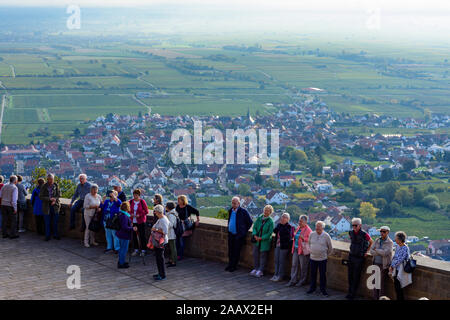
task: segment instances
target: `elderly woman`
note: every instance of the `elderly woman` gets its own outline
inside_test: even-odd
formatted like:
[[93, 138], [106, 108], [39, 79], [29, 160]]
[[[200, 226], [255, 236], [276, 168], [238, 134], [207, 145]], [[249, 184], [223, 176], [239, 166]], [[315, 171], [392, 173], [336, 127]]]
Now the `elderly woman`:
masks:
[[196, 219], [195, 226], [199, 226], [198, 225], [200, 221], [199, 216], [199, 211], [192, 206], [188, 204], [188, 200], [186, 195], [180, 195], [177, 199], [178, 205], [177, 203], [176, 210], [179, 218], [183, 223], [188, 232], [185, 232], [184, 236], [180, 237], [177, 237], [177, 246], [178, 260], [182, 260], [184, 255], [185, 240], [192, 232], [194, 226], [190, 226], [189, 220], [192, 214], [196, 214]]
[[134, 251], [132, 255], [135, 256], [141, 251], [139, 255], [144, 256], [146, 251], [145, 224], [147, 215], [149, 211], [145, 200], [141, 198], [141, 190], [136, 188], [133, 192], [133, 198], [130, 202], [130, 213], [133, 224], [133, 226], [136, 226], [138, 230], [138, 233], [134, 233], [133, 236]]
[[170, 223], [168, 219], [164, 214], [164, 207], [161, 205], [156, 205], [154, 208], [154, 213], [158, 219], [151, 229], [152, 233], [152, 238], [153, 244], [155, 251], [156, 261], [158, 269], [158, 274], [153, 275], [153, 278], [158, 281], [166, 279], [165, 270], [164, 251], [164, 247], [168, 242], [169, 225]]
[[45, 235], [44, 218], [42, 208], [42, 202], [39, 198], [39, 194], [42, 187], [45, 183], [45, 181], [42, 177], [37, 180], [37, 187], [33, 190], [31, 198], [31, 203], [33, 207], [33, 213], [35, 217], [36, 228], [39, 235]]
[[[309, 236], [312, 232], [311, 228], [307, 224], [309, 218], [305, 215], [301, 215], [299, 218], [298, 225], [294, 233], [294, 239], [291, 251], [292, 255], [291, 278], [287, 285], [288, 286], [292, 286], [297, 285], [298, 287], [302, 286], [306, 283], [307, 277], [307, 273], [309, 264], [310, 254], [308, 240], [309, 242]], [[300, 280], [299, 277], [299, 272], [300, 274]]]
[[252, 275], [257, 277], [261, 277], [264, 275], [264, 271], [266, 264], [267, 260], [267, 256], [271, 246], [272, 235], [274, 227], [274, 223], [271, 215], [273, 212], [273, 207], [270, 205], [265, 205], [263, 213], [256, 220], [253, 227], [252, 235], [253, 249], [254, 269], [249, 273]]
[[83, 204], [84, 212], [84, 218], [86, 226], [84, 234], [84, 245], [87, 249], [91, 244], [97, 247], [98, 243], [95, 240], [95, 232], [89, 230], [89, 225], [95, 214], [101, 211], [100, 207], [102, 202], [102, 200], [98, 192], [98, 187], [96, 184], [92, 184], [90, 188], [90, 192], [85, 196]]
[[409, 258], [410, 254], [409, 248], [406, 244], [406, 233], [402, 231], [398, 231], [395, 235], [395, 241], [397, 245], [394, 256], [391, 263], [389, 270], [389, 274], [391, 274], [394, 280], [394, 285], [396, 293], [397, 300], [404, 300], [403, 288], [412, 283], [411, 274], [404, 271], [404, 262]]
[[274, 276], [269, 280], [274, 281], [279, 281], [284, 278], [285, 264], [286, 258], [288, 253], [292, 246], [292, 242], [294, 229], [289, 223], [290, 217], [289, 213], [283, 213], [281, 217], [280, 221], [274, 229], [273, 232], [275, 235], [276, 242], [275, 247], [275, 271]]
[[315, 292], [316, 288], [317, 274], [317, 270], [319, 270], [320, 278], [320, 290], [324, 297], [328, 297], [328, 294], [326, 290], [326, 273], [327, 257], [331, 254], [332, 250], [332, 245], [331, 238], [328, 233], [324, 231], [325, 223], [322, 221], [317, 221], [315, 227], [315, 231], [311, 233], [309, 237], [310, 257], [310, 266], [311, 278], [310, 287], [307, 293], [309, 294]]
[[111, 252], [111, 250], [114, 250], [114, 253], [118, 254], [120, 247], [120, 243], [119, 239], [116, 235], [116, 230], [107, 227], [108, 225], [107, 221], [111, 222], [114, 216], [118, 214], [120, 210], [120, 207], [122, 203], [120, 199], [118, 199], [118, 192], [114, 190], [109, 193], [109, 199], [107, 199], [105, 195], [104, 200], [102, 207], [102, 219], [105, 231], [105, 236], [107, 243], [107, 247], [105, 253]]

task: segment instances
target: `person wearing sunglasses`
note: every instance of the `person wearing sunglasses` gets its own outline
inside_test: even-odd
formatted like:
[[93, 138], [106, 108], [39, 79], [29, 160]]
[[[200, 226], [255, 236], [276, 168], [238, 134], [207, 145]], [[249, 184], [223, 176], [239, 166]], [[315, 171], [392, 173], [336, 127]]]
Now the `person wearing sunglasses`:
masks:
[[383, 226], [378, 230], [380, 233], [380, 237], [376, 239], [373, 245], [370, 249], [370, 253], [373, 257], [373, 261], [372, 263], [380, 268], [380, 289], [374, 289], [374, 299], [379, 300], [380, 296], [385, 296], [385, 281], [388, 276], [389, 268], [392, 259], [393, 251], [393, 241], [389, 237], [390, 228], [387, 226]]
[[362, 223], [361, 218], [352, 218], [352, 230], [348, 232], [351, 240], [349, 256], [348, 263], [348, 285], [349, 283], [348, 293], [346, 297], [347, 299], [352, 300], [355, 298], [358, 288], [363, 268], [365, 262], [365, 258], [368, 254], [369, 250], [373, 243], [373, 241], [367, 232], [361, 229]]

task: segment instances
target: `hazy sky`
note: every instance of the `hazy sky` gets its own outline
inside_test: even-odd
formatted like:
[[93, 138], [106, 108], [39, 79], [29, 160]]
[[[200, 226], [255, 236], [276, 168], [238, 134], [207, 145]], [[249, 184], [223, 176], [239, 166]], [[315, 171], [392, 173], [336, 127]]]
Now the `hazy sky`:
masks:
[[406, 11], [431, 12], [450, 11], [450, 7], [449, 0], [344, 0], [13, 0], [0, 0], [0, 5], [9, 6], [65, 6], [72, 4], [83, 6], [104, 6], [108, 7], [117, 6], [141, 6], [159, 4], [177, 4], [199, 6], [218, 6], [239, 7], [276, 9], [315, 10], [334, 10], [339, 11], [358, 10], [376, 7], [388, 11]]

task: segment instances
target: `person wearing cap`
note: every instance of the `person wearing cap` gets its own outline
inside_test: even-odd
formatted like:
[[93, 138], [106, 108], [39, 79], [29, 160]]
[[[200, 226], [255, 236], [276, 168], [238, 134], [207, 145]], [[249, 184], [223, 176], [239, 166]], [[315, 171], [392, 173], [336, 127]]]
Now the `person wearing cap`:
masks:
[[380, 233], [380, 237], [376, 239], [374, 243], [371, 247], [369, 252], [373, 257], [373, 261], [372, 263], [380, 268], [380, 289], [374, 288], [374, 299], [378, 301], [380, 297], [385, 295], [385, 281], [388, 276], [389, 268], [392, 259], [393, 249], [393, 241], [389, 237], [390, 228], [387, 226], [383, 226], [378, 230]]

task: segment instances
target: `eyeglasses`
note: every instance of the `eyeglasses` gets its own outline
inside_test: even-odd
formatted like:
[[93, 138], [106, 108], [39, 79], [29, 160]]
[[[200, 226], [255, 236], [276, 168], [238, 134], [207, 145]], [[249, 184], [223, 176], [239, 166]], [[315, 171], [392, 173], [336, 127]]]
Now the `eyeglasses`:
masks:
[[352, 225], [352, 227], [358, 227], [358, 225]]
[[384, 230], [380, 230], [380, 233], [386, 233], [388, 231]]

